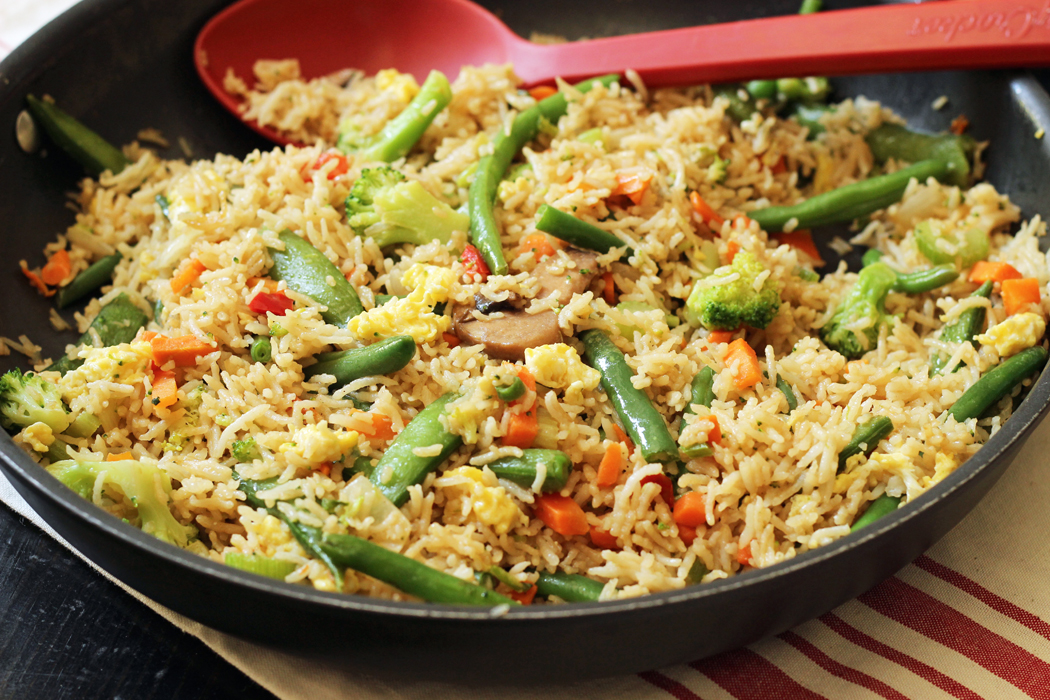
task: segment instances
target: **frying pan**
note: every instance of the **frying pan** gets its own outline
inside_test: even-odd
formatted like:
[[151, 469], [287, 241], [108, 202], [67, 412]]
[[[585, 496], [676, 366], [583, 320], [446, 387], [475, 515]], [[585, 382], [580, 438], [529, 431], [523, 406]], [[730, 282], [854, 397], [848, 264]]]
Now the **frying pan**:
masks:
[[[1044, 412], [1050, 395], [1050, 378], [1044, 373], [1010, 420], [973, 458], [924, 496], [859, 533], [767, 569], [750, 571], [720, 582], [625, 601], [525, 608], [494, 616], [493, 611], [377, 600], [322, 592], [246, 574], [168, 546], [81, 500], [24, 455], [6, 435], [0, 436], [0, 468], [37, 512], [74, 546], [111, 574], [158, 602], [214, 628], [302, 655], [363, 664], [381, 673], [463, 681], [564, 680], [632, 672], [699, 658], [765, 638], [818, 615], [867, 590], [908, 563], [953, 527], [995, 483]], [[6, 255], [0, 269], [0, 336], [27, 335], [56, 358], [74, 334], [56, 332], [48, 322], [49, 301], [37, 295], [17, 271], [18, 259], [39, 262], [42, 246], [73, 221], [64, 199], [83, 172], [52, 146], [32, 155], [21, 152], [12, 134], [26, 93], [47, 94], [114, 143], [128, 142], [141, 128], [154, 127], [201, 159], [220, 151], [242, 156], [253, 149], [271, 147], [216, 104], [197, 80], [190, 61], [193, 38], [205, 21], [225, 4], [225, 0], [86, 0], [55, 20], [0, 64], [0, 231]], [[967, 114], [976, 138], [992, 139], [986, 177], [1021, 207], [1026, 218], [1042, 212], [1050, 197], [1050, 142], [1033, 138], [1039, 128], [1050, 129], [1050, 99], [1031, 76], [1000, 72], [945, 72], [834, 79], [836, 97], [863, 95], [882, 100], [917, 126], [941, 131], [958, 112]], [[587, 0], [579, 2], [493, 0], [485, 3], [522, 35], [537, 31], [579, 38], [794, 12], [798, 0], [744, 4], [689, 0]], [[940, 95], [948, 96], [950, 108], [939, 113], [929, 106]], [[24, 364], [19, 357], [0, 358], [0, 371]], [[181, 158], [180, 145], [162, 155]]]

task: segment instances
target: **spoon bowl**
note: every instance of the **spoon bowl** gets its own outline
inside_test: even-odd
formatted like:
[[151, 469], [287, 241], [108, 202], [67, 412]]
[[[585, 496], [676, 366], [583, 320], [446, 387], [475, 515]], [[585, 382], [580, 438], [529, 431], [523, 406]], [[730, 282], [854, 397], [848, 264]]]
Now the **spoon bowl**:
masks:
[[[548, 83], [558, 76], [569, 81], [632, 69], [651, 87], [812, 75], [842, 75], [917, 70], [993, 68], [1050, 65], [1050, 11], [1007, 0], [975, 0], [895, 5], [776, 17], [543, 46], [523, 40], [488, 11], [466, 0], [389, 0], [379, 3], [351, 0], [240, 0], [212, 18], [196, 38], [194, 56], [197, 72], [211, 93], [239, 118], [241, 101], [222, 87], [228, 70], [247, 80], [257, 59], [298, 58], [303, 76], [312, 79], [350, 66], [370, 74], [391, 67], [422, 79], [433, 68], [453, 78], [462, 66], [510, 62], [527, 86]], [[276, 131], [250, 122], [249, 126], [277, 143], [290, 143]]]

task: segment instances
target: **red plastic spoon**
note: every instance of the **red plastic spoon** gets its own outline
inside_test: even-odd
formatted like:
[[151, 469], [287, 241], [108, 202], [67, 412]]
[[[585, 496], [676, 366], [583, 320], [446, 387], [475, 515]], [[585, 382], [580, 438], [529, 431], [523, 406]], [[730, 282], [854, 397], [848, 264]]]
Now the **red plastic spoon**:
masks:
[[[423, 79], [430, 69], [439, 69], [452, 79], [464, 65], [512, 62], [527, 85], [540, 84], [561, 77], [569, 81], [633, 68], [651, 86], [681, 85], [809, 75], [836, 75], [917, 70], [995, 68], [1050, 65], [1050, 4], [1009, 0], [968, 0], [884, 6], [752, 20], [553, 45], [537, 45], [520, 38], [485, 9], [464, 0], [240, 0], [210, 20], [197, 37], [194, 63], [207, 88], [238, 117], [239, 100], [222, 89], [227, 68], [249, 80], [256, 59], [298, 58], [304, 77], [317, 77], [349, 66], [371, 73], [390, 66]], [[281, 144], [289, 141], [270, 129], [249, 123], [257, 132]]]

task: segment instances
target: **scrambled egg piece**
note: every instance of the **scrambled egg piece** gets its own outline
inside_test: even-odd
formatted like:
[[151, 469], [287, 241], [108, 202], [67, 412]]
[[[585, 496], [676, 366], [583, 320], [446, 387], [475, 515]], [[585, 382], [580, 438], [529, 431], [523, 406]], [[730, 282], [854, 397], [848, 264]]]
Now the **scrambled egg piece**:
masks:
[[1024, 312], [1010, 317], [989, 329], [986, 333], [975, 337], [981, 344], [993, 346], [1001, 357], [1008, 357], [1037, 344], [1042, 338], [1046, 329], [1046, 324], [1041, 315], [1030, 312]]
[[334, 462], [339, 460], [356, 446], [359, 436], [358, 432], [331, 429], [325, 422], [317, 424], [304, 426], [293, 433], [292, 441], [281, 445], [280, 451], [286, 453], [291, 452], [312, 463]]
[[951, 456], [938, 452], [935, 457], [935, 474], [931, 477], [925, 477], [923, 485], [927, 488], [939, 482], [954, 471], [958, 466], [958, 462]]
[[142, 341], [108, 347], [88, 349], [82, 357], [86, 361], [79, 368], [69, 371], [58, 380], [58, 386], [64, 399], [74, 413], [78, 413], [88, 407], [95, 400], [89, 387], [90, 383], [102, 381], [130, 385], [142, 383], [152, 363], [152, 354], [150, 344]]
[[372, 339], [406, 334], [411, 335], [418, 344], [432, 340], [449, 328], [451, 320], [448, 316], [434, 314], [433, 305], [447, 301], [456, 276], [452, 269], [420, 264], [415, 264], [406, 271], [402, 279], [403, 285], [412, 290], [407, 297], [393, 300], [350, 319], [347, 328], [360, 339]]
[[441, 480], [454, 482], [443, 486], [449, 501], [461, 498], [469, 499], [471, 509], [481, 522], [491, 527], [499, 535], [503, 535], [523, 520], [523, 515], [516, 504], [501, 486], [485, 486], [485, 475], [483, 471], [474, 467], [464, 466], [446, 472]]
[[375, 77], [375, 85], [379, 90], [392, 92], [403, 102], [410, 102], [420, 90], [419, 86], [411, 74], [401, 73], [394, 69], [379, 70]]
[[281, 521], [272, 515], [266, 515], [260, 523], [255, 527], [255, 533], [261, 548], [265, 555], [270, 556], [277, 550], [291, 540], [290, 534], [282, 525]]
[[525, 349], [525, 366], [533, 375], [537, 383], [553, 388], [566, 388], [566, 398], [575, 401], [581, 400], [583, 389], [594, 390], [601, 381], [601, 373], [583, 363], [575, 348], [563, 343], [556, 343]]
[[33, 448], [36, 452], [46, 452], [55, 439], [51, 427], [41, 421], [30, 425], [23, 430], [22, 435], [23, 440]]

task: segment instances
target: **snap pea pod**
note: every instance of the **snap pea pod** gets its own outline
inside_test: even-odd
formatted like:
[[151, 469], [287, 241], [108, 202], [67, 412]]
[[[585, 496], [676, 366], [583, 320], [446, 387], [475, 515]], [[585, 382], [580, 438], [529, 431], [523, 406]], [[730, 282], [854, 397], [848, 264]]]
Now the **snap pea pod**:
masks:
[[778, 389], [782, 392], [788, 404], [788, 413], [790, 413], [796, 409], [798, 405], [798, 400], [791, 386], [782, 376], [778, 375], [776, 385]]
[[[99, 313], [92, 322], [87, 332], [81, 336], [76, 345], [93, 345], [93, 332], [97, 334], [104, 347], [131, 342], [135, 337], [139, 329], [145, 326], [149, 319], [144, 312], [129, 299], [126, 294], [121, 293], [100, 309]], [[63, 374], [82, 365], [85, 360], [79, 359], [74, 360], [66, 355], [48, 367], [44, 371], [57, 371]]]
[[1004, 361], [985, 374], [958, 399], [950, 410], [951, 415], [959, 422], [982, 415], [986, 410], [1005, 396], [1026, 378], [1043, 367], [1047, 363], [1048, 351], [1040, 345], [1023, 350]]
[[[408, 487], [421, 482], [427, 474], [438, 468], [445, 459], [462, 444], [462, 438], [449, 432], [439, 421], [447, 404], [459, 397], [453, 393], [448, 393], [439, 398], [419, 412], [397, 437], [387, 450], [369, 476], [373, 484], [398, 508], [408, 500]], [[440, 452], [430, 456], [417, 456], [414, 451], [418, 448], [425, 448], [440, 444]]]
[[274, 263], [269, 272], [270, 277], [276, 280], [284, 280], [289, 288], [308, 297], [328, 308], [321, 314], [326, 322], [344, 328], [351, 318], [363, 312], [363, 307], [355, 290], [335, 265], [319, 250], [303, 238], [286, 229], [278, 234], [285, 247], [282, 252], [270, 247], [269, 251]]
[[890, 496], [886, 493], [877, 498], [869, 505], [867, 509], [850, 527], [850, 532], [854, 532], [859, 529], [870, 524], [896, 510], [900, 505], [902, 498]]
[[355, 570], [389, 584], [404, 592], [430, 602], [458, 605], [480, 605], [484, 606], [517, 605], [516, 601], [484, 587], [468, 582], [374, 543], [352, 535], [340, 534], [325, 534], [320, 544], [322, 551], [337, 565]]
[[91, 176], [97, 177], [106, 170], [118, 175], [130, 162], [121, 150], [115, 147], [100, 136], [54, 104], [43, 101], [30, 94], [25, 97], [30, 111], [36, 121], [59, 147], [85, 168]]
[[325, 564], [333, 575], [338, 589], [343, 589], [343, 577], [341, 568], [336, 564], [322, 546], [324, 534], [321, 529], [305, 525], [291, 518], [276, 507], [267, 507], [265, 500], [259, 497], [258, 493], [272, 488], [277, 485], [277, 477], [260, 481], [242, 479], [237, 472], [233, 471], [232, 478], [239, 481], [238, 488], [246, 497], [246, 502], [253, 507], [265, 509], [268, 514], [285, 523], [293, 536], [308, 554]]
[[[481, 158], [469, 190], [470, 230], [471, 240], [483, 257], [492, 274], [503, 275], [507, 273], [508, 267], [503, 253], [499, 227], [496, 221], [493, 208], [499, 184], [514, 157], [522, 147], [535, 138], [539, 130], [541, 119], [554, 123], [567, 112], [568, 103], [564, 95], [560, 92], [542, 100], [518, 114], [508, 132], [501, 129], [492, 141], [492, 153]], [[608, 75], [581, 82], [574, 87], [584, 93], [598, 84], [609, 86], [618, 79], [619, 75]]]
[[[536, 228], [580, 248], [606, 253], [615, 248], [628, 245], [614, 235], [592, 224], [588, 223], [548, 205], [544, 204], [539, 208]], [[629, 247], [623, 258], [627, 258], [632, 251]]]
[[57, 308], [62, 309], [90, 294], [112, 280], [113, 273], [122, 256], [119, 252], [100, 259], [79, 274], [67, 285], [59, 289], [55, 299]]
[[514, 377], [513, 381], [508, 385], [499, 385], [494, 388], [500, 399], [505, 402], [513, 401], [521, 397], [526, 391], [525, 383], [518, 377]]
[[[752, 96], [738, 84], [726, 84], [713, 87], [713, 97], [721, 97], [729, 102], [724, 112], [737, 123], [749, 119], [758, 109]], [[742, 90], [747, 96], [746, 98], [740, 94]], [[775, 80], [773, 85], [775, 94]]]
[[822, 0], [803, 0], [798, 14], [809, 14], [819, 12], [822, 8]]
[[862, 452], [867, 456], [871, 455], [881, 441], [893, 431], [894, 427], [890, 418], [883, 416], [876, 416], [857, 426], [849, 442], [841, 451], [838, 458], [838, 472], [842, 472], [846, 467], [849, 458]]
[[537, 594], [544, 597], [556, 596], [567, 602], [591, 602], [598, 601], [605, 586], [601, 583], [582, 575], [557, 572], [553, 573], [540, 573], [536, 582]]
[[894, 291], [910, 294], [918, 294], [931, 291], [951, 282], [958, 278], [959, 273], [955, 266], [950, 264], [942, 264], [926, 269], [897, 275], [897, 279], [893, 287]]
[[800, 125], [807, 127], [809, 131], [808, 138], [811, 140], [818, 135], [825, 132], [826, 128], [820, 120], [826, 114], [830, 112], [834, 112], [834, 107], [826, 105], [797, 103], [792, 106], [790, 114]]
[[358, 152], [364, 159], [389, 163], [406, 155], [419, 140], [437, 115], [448, 105], [452, 98], [452, 91], [446, 76], [438, 71], [432, 70], [417, 93], [401, 113], [387, 123], [370, 144]]
[[867, 134], [865, 138], [876, 161], [882, 163], [891, 158], [902, 161], [914, 163], [926, 160], [937, 160], [945, 163], [947, 168], [943, 182], [962, 187], [968, 186], [971, 173], [970, 159], [974, 153], [975, 141], [967, 136], [951, 134], [930, 135], [912, 131], [899, 124], [885, 123]]
[[671, 435], [662, 415], [658, 412], [644, 392], [634, 387], [631, 380], [633, 372], [628, 365], [623, 354], [602, 330], [591, 329], [583, 332], [578, 336], [584, 345], [584, 361], [600, 372], [602, 386], [628, 433], [647, 461], [669, 462], [679, 457], [678, 447]]
[[[972, 342], [978, 333], [983, 329], [986, 313], [986, 308], [982, 306], [976, 306], [963, 311], [955, 322], [944, 327], [941, 331], [939, 339], [945, 342], [953, 342], [957, 343]], [[940, 374], [950, 359], [950, 356], [943, 353], [937, 353], [930, 357], [931, 375]], [[970, 297], [978, 297], [989, 298], [994, 285], [993, 281], [987, 281], [971, 294]]]
[[531, 487], [536, 479], [540, 464], [545, 465], [546, 475], [540, 490], [545, 493], [559, 491], [566, 485], [572, 466], [570, 458], [561, 451], [545, 449], [523, 449], [521, 457], [506, 457], [491, 462], [487, 466], [497, 477], [506, 479], [524, 487]]
[[862, 266], [867, 267], [881, 260], [884, 256], [883, 252], [875, 248], [871, 248], [866, 251], [862, 257]]
[[946, 162], [935, 160], [926, 160], [914, 164], [899, 171], [874, 177], [814, 196], [799, 204], [788, 206], [773, 206], [751, 212], [747, 215], [768, 232], [781, 231], [788, 221], [796, 219], [798, 228], [809, 228], [828, 224], [848, 222], [866, 215], [899, 201], [910, 180], [915, 177], [921, 182], [932, 176], [941, 181], [949, 171]]
[[321, 374], [335, 375], [336, 380], [332, 388], [344, 386], [357, 379], [368, 376], [384, 376], [400, 370], [408, 364], [416, 354], [416, 345], [414, 339], [406, 334], [382, 340], [365, 347], [355, 348], [317, 356], [318, 362], [304, 369], [305, 376], [309, 378]]

